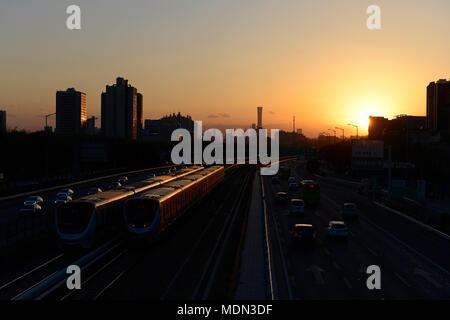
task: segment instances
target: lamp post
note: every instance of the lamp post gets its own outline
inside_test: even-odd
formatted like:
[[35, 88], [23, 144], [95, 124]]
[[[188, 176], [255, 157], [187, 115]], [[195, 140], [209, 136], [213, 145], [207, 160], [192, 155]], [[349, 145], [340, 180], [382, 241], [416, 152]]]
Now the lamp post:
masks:
[[327, 130], [335, 132], [334, 133], [334, 143], [336, 143], [336, 130], [330, 129]]
[[330, 134], [327, 132], [326, 131], [318, 133], [321, 135], [326, 135], [327, 136], [327, 140], [328, 144], [330, 143], [329, 138]]
[[344, 128], [336, 127], [334, 128], [342, 131], [342, 141], [344, 142], [345, 139]]
[[348, 126], [352, 126], [356, 128], [356, 135], [358, 141], [358, 126], [353, 124], [350, 124], [349, 122]]

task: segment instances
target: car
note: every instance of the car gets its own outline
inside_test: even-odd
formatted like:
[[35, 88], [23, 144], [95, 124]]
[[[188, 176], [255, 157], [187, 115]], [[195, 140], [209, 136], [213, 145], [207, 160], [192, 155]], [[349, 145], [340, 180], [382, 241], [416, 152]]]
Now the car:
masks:
[[304, 213], [304, 201], [301, 199], [291, 199], [290, 202], [290, 213], [293, 214], [300, 213]]
[[65, 192], [58, 192], [56, 196], [58, 198], [63, 198], [70, 197], [73, 196], [69, 193]]
[[272, 177], [272, 183], [275, 184], [280, 184], [280, 180], [277, 176], [273, 176], [275, 177]]
[[327, 236], [330, 238], [341, 238], [346, 239], [348, 236], [349, 232], [347, 226], [344, 221], [330, 221], [328, 226], [327, 229]]
[[72, 189], [68, 188], [63, 189], [59, 190], [58, 194], [59, 193], [65, 193], [70, 195], [71, 196], [75, 193]]
[[71, 200], [72, 202], [72, 197], [68, 196], [64, 196], [66, 197], [57, 197], [57, 198], [54, 203], [56, 204], [54, 205], [57, 205], [70, 202]]
[[293, 230], [293, 242], [298, 245], [301, 244], [310, 245], [314, 245], [316, 236], [316, 232], [314, 228], [311, 224], [295, 224]]
[[122, 186], [123, 185], [119, 182], [113, 182], [109, 184], [106, 189], [108, 190], [112, 190], [121, 188]]
[[118, 182], [123, 185], [124, 184], [128, 182], [128, 177], [126, 176], [122, 176], [118, 178]]
[[289, 183], [288, 190], [289, 191], [297, 191], [298, 189], [299, 188], [297, 183], [295, 182], [291, 183]]
[[358, 212], [357, 207], [355, 203], [344, 203], [343, 206], [342, 211], [342, 215], [344, 219], [357, 219], [358, 217]]
[[42, 213], [42, 207], [36, 203], [32, 203], [34, 204], [25, 204], [24, 207], [19, 210], [19, 213], [23, 216], [27, 216], [33, 214], [38, 214]]
[[276, 201], [280, 203], [287, 204], [288, 202], [288, 197], [286, 192], [277, 192], [275, 198]]
[[103, 192], [102, 191], [102, 189], [98, 187], [91, 187], [93, 188], [89, 188], [87, 192], [87, 195], [93, 195], [99, 193]]
[[42, 206], [44, 201], [42, 197], [38, 196], [30, 196], [24, 201], [24, 205], [34, 204], [35, 203], [41, 206]]
[[153, 173], [152, 174], [148, 174], [146, 175], [146, 179], [150, 179], [155, 178], [156, 175]]
[[289, 177], [288, 179], [288, 183], [291, 184], [291, 183], [295, 183], [296, 181], [295, 177]]

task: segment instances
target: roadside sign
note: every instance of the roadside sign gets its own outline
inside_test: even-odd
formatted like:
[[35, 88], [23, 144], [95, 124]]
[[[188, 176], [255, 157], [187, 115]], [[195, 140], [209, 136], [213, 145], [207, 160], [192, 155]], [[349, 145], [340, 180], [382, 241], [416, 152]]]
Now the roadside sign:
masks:
[[385, 168], [389, 168], [389, 167], [393, 168], [404, 169], [411, 169], [415, 168], [415, 164], [406, 162], [392, 162], [390, 165], [389, 162], [385, 161], [383, 167]]
[[358, 171], [377, 171], [383, 169], [384, 161], [384, 142], [380, 140], [352, 140], [352, 169]]

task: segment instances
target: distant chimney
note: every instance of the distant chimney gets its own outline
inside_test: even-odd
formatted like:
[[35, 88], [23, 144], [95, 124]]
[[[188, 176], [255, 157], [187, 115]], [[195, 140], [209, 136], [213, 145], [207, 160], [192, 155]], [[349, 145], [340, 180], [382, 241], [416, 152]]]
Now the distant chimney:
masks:
[[263, 107], [262, 106], [258, 106], [257, 109], [257, 127], [258, 129], [262, 129], [262, 111]]

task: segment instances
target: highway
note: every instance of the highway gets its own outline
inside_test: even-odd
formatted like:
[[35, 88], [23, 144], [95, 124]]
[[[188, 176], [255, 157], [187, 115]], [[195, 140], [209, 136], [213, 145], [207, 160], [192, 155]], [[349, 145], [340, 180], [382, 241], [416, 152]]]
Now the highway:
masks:
[[[290, 161], [292, 176], [298, 180], [313, 179], [320, 183], [321, 191], [320, 205], [316, 207], [306, 207], [304, 214], [290, 215], [288, 205], [274, 203], [275, 192], [288, 190], [287, 180], [280, 179], [280, 184], [272, 184], [272, 176], [262, 176], [270, 237], [269, 238], [276, 299], [337, 300], [345, 299], [368, 300], [450, 299], [450, 260], [448, 240], [431, 232], [409, 220], [385, 210], [372, 203], [364, 196], [358, 194], [356, 185], [343, 181], [312, 175], [306, 171], [304, 161]], [[83, 289], [54, 296], [49, 299], [70, 299], [79, 300], [102, 299], [106, 300], [123, 299], [183, 299], [228, 298], [234, 296], [231, 291], [237, 282], [236, 266], [237, 258], [241, 253], [238, 242], [245, 237], [260, 237], [260, 234], [242, 234], [246, 212], [246, 201], [239, 202], [237, 198], [248, 199], [250, 190], [261, 193], [261, 189], [245, 187], [253, 167], [242, 167], [229, 174], [227, 179], [202, 201], [198, 203], [157, 242], [150, 244], [132, 242], [122, 243], [91, 272], [83, 273]], [[12, 248], [11, 253], [18, 252], [17, 256], [8, 256], [1, 269], [3, 275], [1, 284], [5, 284], [53, 257], [59, 257], [61, 253], [52, 243], [52, 239], [45, 238], [33, 242], [34, 247]], [[340, 209], [344, 202], [355, 202], [359, 209], [359, 219], [347, 222], [350, 232], [348, 241], [336, 241], [326, 238], [326, 228], [330, 220], [342, 220]], [[311, 223], [317, 231], [316, 244], [312, 249], [294, 246], [291, 240], [294, 223]], [[16, 285], [2, 291], [5, 297], [10, 297], [47, 273], [53, 272], [69, 261], [74, 260], [76, 256], [65, 256], [30, 277], [20, 285]], [[378, 265], [381, 271], [381, 290], [369, 290], [366, 283], [368, 277], [367, 266]], [[115, 181], [109, 179], [98, 183], [91, 183], [74, 191], [81, 196], [90, 186]], [[129, 176], [130, 183], [143, 178], [144, 174]], [[290, 198], [301, 198], [300, 192], [288, 192]], [[231, 243], [225, 245], [228, 235]], [[231, 216], [239, 217], [235, 223]], [[48, 199], [55, 193], [49, 192]]]
[[[282, 298], [288, 298], [287, 286], [291, 288], [293, 299], [450, 299], [450, 244], [447, 240], [433, 234], [405, 219], [389, 212], [369, 202], [367, 198], [357, 193], [357, 188], [349, 184], [312, 175], [305, 170], [305, 163], [299, 161], [291, 164], [293, 172], [298, 181], [305, 179], [313, 179], [319, 182], [321, 187], [321, 202], [318, 208], [306, 208], [304, 214], [295, 216], [289, 214], [288, 205], [275, 204], [274, 195], [279, 191], [287, 191], [287, 181], [282, 179], [279, 185], [271, 184], [271, 177], [264, 177], [264, 183], [268, 210], [273, 215], [272, 236], [277, 238], [273, 228], [278, 228], [279, 240], [281, 244], [282, 252], [276, 252], [281, 258], [275, 259], [275, 268], [279, 279], [278, 283]], [[344, 202], [355, 202], [359, 209], [359, 219], [348, 223], [350, 233], [348, 241], [333, 241], [326, 238], [326, 228], [330, 220], [341, 220], [340, 208]], [[295, 223], [311, 223], [317, 231], [316, 246], [312, 248], [299, 248], [291, 243], [291, 231]], [[368, 276], [366, 270], [369, 265], [378, 265], [381, 270], [381, 290], [368, 290], [366, 283]], [[286, 265], [288, 284], [281, 283], [283, 268], [280, 262], [283, 257]], [[289, 197], [300, 197], [298, 193], [290, 192]], [[272, 249], [276, 251], [277, 247], [273, 242]]]

